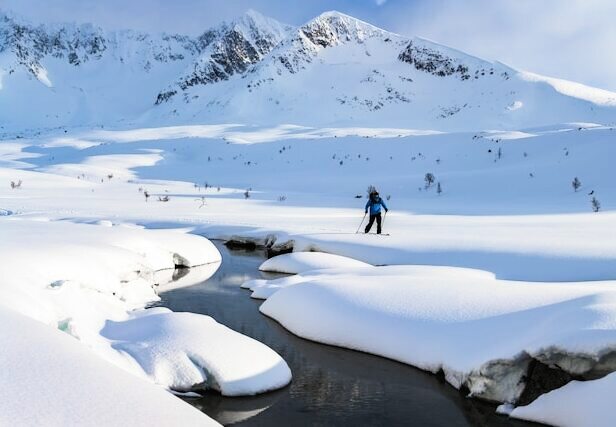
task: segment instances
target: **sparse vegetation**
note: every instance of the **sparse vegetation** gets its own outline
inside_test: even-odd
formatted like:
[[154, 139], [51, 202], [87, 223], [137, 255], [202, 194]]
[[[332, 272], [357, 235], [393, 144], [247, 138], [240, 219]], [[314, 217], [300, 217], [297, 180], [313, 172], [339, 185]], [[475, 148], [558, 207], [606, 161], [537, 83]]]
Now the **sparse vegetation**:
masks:
[[599, 201], [596, 197], [593, 197], [591, 201], [592, 209], [595, 213], [600, 211], [601, 207], [601, 205]]
[[425, 189], [429, 189], [434, 183], [436, 178], [435, 177], [432, 173], [426, 173], [424, 178], [425, 184]]
[[582, 185], [578, 177], [575, 177], [572, 182], [571, 184], [575, 192], [577, 192], [581, 186]]
[[22, 184], [22, 180], [18, 180], [17, 182], [13, 181], [12, 180], [10, 184], [12, 189], [20, 189]]

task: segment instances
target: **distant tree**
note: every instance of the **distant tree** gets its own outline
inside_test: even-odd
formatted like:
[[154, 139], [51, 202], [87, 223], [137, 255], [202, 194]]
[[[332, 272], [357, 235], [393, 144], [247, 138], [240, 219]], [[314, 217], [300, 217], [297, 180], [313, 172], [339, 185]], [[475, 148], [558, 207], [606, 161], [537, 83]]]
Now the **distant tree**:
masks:
[[578, 190], [581, 186], [582, 185], [578, 177], [575, 177], [572, 182], [571, 184], [575, 192], [579, 191]]
[[148, 200], [150, 196], [150, 195], [147, 190], [144, 190], [143, 192], [145, 199], [146, 202], [148, 202]]
[[425, 184], [425, 188], [427, 189], [431, 187], [434, 184], [435, 180], [435, 176], [431, 173], [426, 173], [424, 178]]
[[442, 193], [442, 189], [441, 184], [439, 181], [437, 184], [437, 190], [436, 190], [439, 195]]
[[599, 212], [599, 211], [601, 207], [600, 203], [596, 197], [593, 197], [591, 201], [593, 212]]

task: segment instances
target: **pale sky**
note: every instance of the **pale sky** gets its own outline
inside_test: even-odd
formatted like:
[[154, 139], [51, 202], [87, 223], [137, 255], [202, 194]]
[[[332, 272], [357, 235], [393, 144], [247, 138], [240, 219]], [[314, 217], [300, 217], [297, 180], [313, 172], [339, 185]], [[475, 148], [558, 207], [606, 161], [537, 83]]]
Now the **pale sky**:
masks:
[[0, 0], [0, 9], [12, 12], [35, 22], [92, 22], [109, 29], [128, 28], [150, 31], [164, 31], [197, 34], [223, 20], [231, 20], [250, 8], [286, 23], [300, 25], [323, 11], [338, 10], [384, 28], [404, 35], [424, 37], [486, 59], [502, 61], [514, 67], [616, 91], [616, 0], [215, 0]]

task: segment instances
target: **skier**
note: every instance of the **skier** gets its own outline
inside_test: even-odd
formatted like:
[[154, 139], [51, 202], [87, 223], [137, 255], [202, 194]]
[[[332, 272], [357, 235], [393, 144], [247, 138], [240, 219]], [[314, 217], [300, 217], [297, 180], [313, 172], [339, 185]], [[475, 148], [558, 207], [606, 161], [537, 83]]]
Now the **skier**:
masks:
[[381, 234], [381, 225], [382, 221], [381, 214], [381, 205], [387, 213], [388, 209], [386, 205], [379, 195], [378, 191], [372, 191], [369, 195], [369, 199], [365, 207], [365, 213], [367, 214], [370, 209], [370, 216], [369, 221], [365, 229], [365, 233], [369, 232], [375, 220], [376, 220], [377, 224], [377, 234]]

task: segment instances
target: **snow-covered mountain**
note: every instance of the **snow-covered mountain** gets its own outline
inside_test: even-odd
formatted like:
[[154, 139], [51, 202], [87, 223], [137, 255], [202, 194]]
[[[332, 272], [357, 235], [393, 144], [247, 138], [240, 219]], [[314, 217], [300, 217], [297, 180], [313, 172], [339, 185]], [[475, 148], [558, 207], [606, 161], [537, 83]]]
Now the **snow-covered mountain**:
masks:
[[238, 121], [265, 124], [285, 122], [312, 125], [344, 124], [409, 127], [450, 130], [493, 128], [517, 128], [572, 121], [614, 122], [616, 118], [616, 93], [520, 71], [500, 63], [486, 61], [417, 37], [409, 38], [392, 33], [338, 12], [326, 12], [296, 29], [251, 11], [235, 21], [210, 29], [197, 37], [173, 34], [148, 34], [128, 30], [112, 32], [90, 25], [33, 25], [5, 15], [0, 16], [0, 124], [6, 128], [46, 126], [116, 124], [124, 122], [161, 123], [224, 122]]

